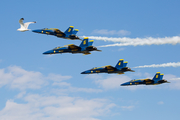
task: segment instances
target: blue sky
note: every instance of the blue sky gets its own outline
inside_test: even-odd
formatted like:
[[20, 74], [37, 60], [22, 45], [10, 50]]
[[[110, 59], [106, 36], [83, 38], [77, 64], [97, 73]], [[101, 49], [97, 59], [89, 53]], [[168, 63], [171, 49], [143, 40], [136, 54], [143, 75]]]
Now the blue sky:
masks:
[[[0, 4], [1, 16], [1, 25], [0, 48], [1, 52], [0, 61], [0, 119], [3, 120], [33, 120], [72, 120], [113, 120], [130, 120], [134, 119], [143, 120], [161, 120], [159, 119], [167, 120], [171, 119], [175, 120], [179, 120], [180, 108], [179, 100], [180, 82], [179, 67], [180, 57], [178, 54], [180, 49], [180, 27], [179, 7], [180, 1], [176, 0], [118, 0], [113, 0], [109, 1], [99, 0], [88, 1], [82, 0], [70, 0], [62, 1], [56, 0], [52, 1], [42, 0], [33, 0], [29, 1], [15, 0], [1, 0]], [[75, 40], [75, 41], [58, 38], [54, 36], [50, 36], [34, 33], [30, 31], [24, 32], [16, 31], [20, 26], [18, 22], [21, 17], [25, 18], [24, 22], [37, 21], [35, 24], [30, 24], [29, 29], [54, 28], [58, 28], [63, 32], [70, 26], [74, 26], [75, 29], [79, 29], [78, 36], [82, 36], [95, 37], [93, 46], [98, 46], [120, 44], [116, 39], [120, 40], [124, 39], [126, 45], [121, 46], [97, 47], [103, 52], [94, 52], [90, 55], [74, 54], [43, 55], [42, 53], [58, 46], [63, 46], [69, 44], [79, 45], [81, 41]], [[123, 59], [128, 62], [128, 66], [137, 72], [127, 72], [123, 75], [111, 75], [107, 74], [87, 75], [82, 75], [80, 73], [93, 67], [98, 67], [106, 65], [110, 65], [115, 66], [119, 59]], [[153, 86], [141, 86], [121, 87], [120, 84], [133, 79], [152, 78], [156, 72], [164, 73], [164, 78], [172, 83]], [[176, 67], [168, 67], [167, 63], [174, 62]], [[164, 64], [164, 67], [152, 67], [151, 65]], [[150, 65], [150, 67], [140, 68], [133, 68], [139, 66]], [[98, 39], [98, 38], [106, 37], [106, 39]]]

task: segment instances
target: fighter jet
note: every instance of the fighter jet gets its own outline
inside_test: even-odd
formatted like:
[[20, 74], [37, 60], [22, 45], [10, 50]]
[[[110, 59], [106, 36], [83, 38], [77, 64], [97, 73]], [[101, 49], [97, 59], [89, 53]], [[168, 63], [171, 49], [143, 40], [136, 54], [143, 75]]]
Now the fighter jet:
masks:
[[121, 86], [137, 85], [158, 85], [164, 83], [171, 83], [167, 81], [168, 80], [163, 79], [163, 75], [165, 74], [160, 74], [160, 72], [157, 72], [153, 78], [154, 79], [135, 79], [125, 83], [121, 84]]
[[56, 28], [52, 28], [48, 29], [48, 28], [33, 30], [32, 32], [44, 34], [49, 35], [53, 35], [58, 37], [61, 38], [72, 40], [73, 40], [77, 39], [82, 40], [77, 36], [76, 35], [79, 30], [77, 29], [76, 29], [73, 31], [74, 26], [70, 26], [65, 32], [63, 32]]
[[73, 45], [75, 44], [66, 45], [63, 47], [57, 47], [51, 50], [45, 52], [42, 54], [51, 54], [66, 53], [74, 53], [72, 54], [77, 53], [83, 53], [85, 55], [92, 54], [89, 52], [94, 51], [100, 51], [102, 50], [98, 50], [96, 47], [92, 46], [94, 40], [92, 40], [88, 41], [88, 37], [85, 37], [84, 39], [79, 46]]
[[95, 67], [89, 70], [83, 72], [80, 74], [87, 74], [102, 73], [106, 73], [110, 74], [110, 73], [125, 74], [123, 73], [129, 71], [134, 72], [134, 70], [129, 69], [131, 68], [126, 67], [128, 62], [122, 62], [125, 60], [121, 59], [120, 59], [115, 67], [109, 65], [101, 67]]

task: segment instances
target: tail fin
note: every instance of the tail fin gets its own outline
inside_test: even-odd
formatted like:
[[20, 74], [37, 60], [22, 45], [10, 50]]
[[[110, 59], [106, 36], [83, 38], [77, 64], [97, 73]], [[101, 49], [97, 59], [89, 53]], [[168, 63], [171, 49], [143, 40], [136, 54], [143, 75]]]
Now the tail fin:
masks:
[[68, 34], [72, 34], [72, 33], [74, 26], [71, 26], [63, 33]]
[[123, 63], [123, 67], [126, 67], [128, 63], [127, 61]]
[[[120, 59], [115, 67], [115, 68], [119, 69], [124, 67], [124, 62], [123, 64], [124, 59]], [[125, 63], [126, 65], [128, 64], [126, 63]]]
[[88, 47], [89, 42], [88, 41], [88, 37], [85, 37], [82, 42], [81, 41], [80, 47]]
[[88, 46], [92, 46], [92, 45], [94, 41], [95, 40], [91, 40], [88, 42]]
[[79, 30], [78, 29], [74, 29], [76, 30], [72, 31], [72, 34], [76, 35]]
[[[161, 77], [160, 72], [157, 72], [153, 78], [152, 80], [161, 80]], [[163, 78], [163, 75], [162, 76]]]
[[163, 78], [163, 75], [165, 74], [160, 74], [160, 80], [164, 79]]

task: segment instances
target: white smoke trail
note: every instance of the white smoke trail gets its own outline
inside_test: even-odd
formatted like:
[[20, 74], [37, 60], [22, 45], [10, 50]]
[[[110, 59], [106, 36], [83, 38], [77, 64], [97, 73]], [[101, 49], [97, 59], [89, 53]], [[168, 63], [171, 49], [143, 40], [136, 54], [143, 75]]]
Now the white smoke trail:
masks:
[[180, 62], [174, 63], [176, 62], [170, 62], [170, 63], [156, 64], [148, 65], [133, 67], [136, 68], [144, 68], [151, 67], [155, 68], [160, 67], [180, 67]]
[[172, 78], [169, 80], [178, 80], [179, 82], [180, 78]]
[[84, 37], [82, 38], [87, 37], [90, 39], [91, 39], [95, 40], [93, 39], [97, 40], [101, 40], [107, 42], [105, 41], [114, 42], [129, 42], [131, 41], [127, 41], [130, 39], [125, 37], [121, 38], [118, 38], [108, 37], [94, 36], [81, 36], [79, 37]]
[[101, 37], [89, 36], [90, 39], [93, 39], [107, 41], [116, 42], [120, 42], [122, 43], [118, 43], [106, 45], [98, 46], [100, 47], [104, 47], [119, 46], [136, 46], [141, 45], [139, 46], [148, 45], [155, 45], [170, 44], [174, 45], [178, 43], [180, 43], [180, 37], [178, 36], [171, 37], [159, 38], [154, 38], [150, 37], [144, 38], [126, 38], [128, 37], [120, 38], [115, 38]]

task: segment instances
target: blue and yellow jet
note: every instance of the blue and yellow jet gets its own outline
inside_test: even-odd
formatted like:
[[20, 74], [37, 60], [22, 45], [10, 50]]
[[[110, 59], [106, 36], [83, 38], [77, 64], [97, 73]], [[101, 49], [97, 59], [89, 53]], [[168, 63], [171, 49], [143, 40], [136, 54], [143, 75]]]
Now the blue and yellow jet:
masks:
[[85, 71], [80, 74], [87, 74], [102, 73], [106, 73], [110, 74], [110, 73], [125, 74], [123, 73], [129, 71], [134, 72], [134, 70], [129, 69], [131, 68], [126, 67], [128, 62], [122, 62], [125, 60], [121, 59], [120, 59], [115, 67], [109, 65], [101, 67], [96, 67], [86, 71]]
[[51, 29], [46, 28], [42, 29], [32, 30], [32, 32], [44, 34], [49, 35], [53, 35], [58, 37], [61, 38], [73, 40], [77, 39], [82, 40], [77, 36], [76, 35], [79, 30], [77, 29], [76, 29], [73, 31], [74, 26], [70, 26], [65, 32], [63, 32], [56, 28], [49, 28]]
[[80, 46], [77, 46], [73, 44], [67, 45], [66, 45], [63, 47], [57, 47], [51, 50], [45, 52], [42, 54], [50, 54], [65, 53], [74, 53], [72, 54], [77, 53], [83, 53], [85, 55], [92, 54], [89, 52], [94, 51], [100, 51], [102, 50], [98, 50], [96, 47], [92, 46], [92, 45], [94, 41], [95, 40], [90, 40], [89, 42], [88, 37], [85, 37], [81, 43]]
[[164, 83], [171, 83], [167, 81], [168, 80], [163, 79], [163, 75], [165, 74], [160, 74], [160, 72], [157, 72], [153, 78], [154, 79], [135, 79], [125, 83], [121, 84], [121, 86], [137, 85], [158, 85]]

